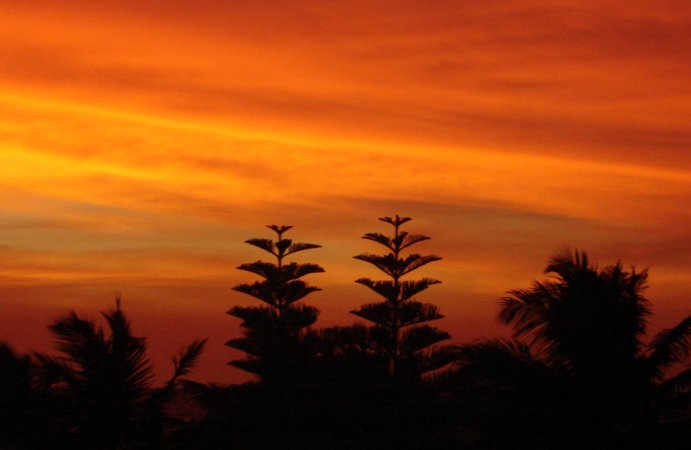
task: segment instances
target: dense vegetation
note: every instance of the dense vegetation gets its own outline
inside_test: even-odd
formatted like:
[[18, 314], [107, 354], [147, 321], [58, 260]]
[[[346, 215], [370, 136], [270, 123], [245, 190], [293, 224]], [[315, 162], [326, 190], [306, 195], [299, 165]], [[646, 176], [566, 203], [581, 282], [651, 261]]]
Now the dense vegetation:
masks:
[[277, 239], [252, 238], [246, 242], [271, 254], [274, 261], [242, 264], [239, 269], [258, 275], [262, 280], [234, 287], [261, 302], [259, 306], [230, 308], [229, 314], [241, 319], [245, 336], [226, 343], [248, 355], [230, 363], [256, 375], [256, 381], [238, 385], [206, 385], [186, 379], [201, 356], [206, 341], [197, 339], [174, 357], [174, 372], [162, 386], [153, 386], [145, 338], [134, 336], [118, 299], [114, 310], [103, 313], [107, 329], [70, 312], [50, 325], [58, 354], [18, 353], [7, 343], [0, 343], [0, 449], [389, 449], [687, 449], [691, 443], [691, 317], [647, 340], [645, 327], [652, 308], [645, 296], [647, 271], [625, 270], [620, 263], [598, 269], [582, 251], [555, 254], [544, 271], [551, 276], [525, 289], [512, 290], [500, 302], [499, 321], [514, 331], [511, 339], [493, 339], [461, 345], [440, 345], [450, 335], [427, 323], [443, 317], [436, 306], [417, 300], [418, 294], [439, 281], [433, 278], [407, 279], [406, 275], [440, 258], [403, 251], [430, 238], [401, 230], [410, 219], [398, 216], [379, 219], [395, 228], [393, 234], [367, 233], [364, 238], [386, 247], [388, 254], [360, 254], [355, 258], [372, 264], [386, 275], [387, 280], [357, 279], [383, 299], [351, 312], [369, 323], [327, 328], [315, 328], [319, 311], [302, 300], [317, 289], [301, 279], [324, 270], [318, 265], [287, 262], [288, 255], [320, 246], [294, 242], [284, 236], [292, 227], [270, 225]]

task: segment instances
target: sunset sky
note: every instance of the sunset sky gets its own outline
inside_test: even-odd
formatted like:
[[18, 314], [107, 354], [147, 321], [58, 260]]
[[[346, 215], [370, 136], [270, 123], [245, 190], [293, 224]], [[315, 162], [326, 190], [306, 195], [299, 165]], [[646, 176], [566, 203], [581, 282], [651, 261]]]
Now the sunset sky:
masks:
[[0, 1], [0, 337], [22, 351], [51, 349], [47, 323], [70, 308], [96, 319], [120, 291], [137, 334], [148, 336], [152, 358], [164, 376], [169, 369], [168, 356], [196, 337], [210, 337], [197, 379], [231, 383], [248, 377], [224, 363], [239, 356], [222, 344], [241, 333], [238, 320], [224, 314], [232, 305], [258, 303], [230, 288], [253, 277], [234, 268], [265, 256], [242, 241], [252, 237], [271, 237], [267, 223], [295, 225], [288, 237], [324, 246], [296, 258], [323, 265], [327, 273], [311, 275], [308, 280], [324, 289], [305, 300], [322, 311], [318, 326], [356, 322], [349, 310], [376, 299], [370, 290], [352, 282], [361, 276], [378, 277], [376, 270], [351, 256], [379, 248], [359, 238], [367, 231], [390, 231], [376, 217], [398, 214], [414, 217], [406, 229], [433, 237], [416, 250], [444, 257], [417, 273], [444, 280], [419, 297], [439, 305], [446, 318], [437, 323], [460, 343], [505, 332], [496, 323], [497, 299], [510, 289], [525, 287], [541, 274], [549, 256], [565, 246], [587, 250], [602, 266], [620, 259], [626, 266], [650, 267], [650, 297], [655, 308], [651, 332], [678, 322], [691, 308], [691, 1], [654, 1], [306, 1]]

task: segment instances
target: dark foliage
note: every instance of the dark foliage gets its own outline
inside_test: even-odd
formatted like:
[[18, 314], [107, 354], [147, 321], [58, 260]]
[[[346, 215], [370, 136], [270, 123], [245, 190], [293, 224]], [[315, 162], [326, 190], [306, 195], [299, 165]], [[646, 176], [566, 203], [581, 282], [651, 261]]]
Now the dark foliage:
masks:
[[277, 234], [277, 240], [254, 238], [245, 242], [272, 254], [276, 262], [266, 262], [260, 261], [240, 265], [238, 269], [251, 272], [261, 277], [262, 281], [234, 286], [235, 290], [252, 296], [263, 302], [264, 306], [248, 307], [235, 306], [228, 311], [229, 314], [242, 320], [241, 326], [245, 328], [245, 337], [229, 340], [226, 345], [244, 351], [247, 355], [247, 359], [231, 361], [230, 364], [258, 375], [262, 381], [283, 384], [297, 383], [301, 376], [300, 372], [304, 369], [306, 356], [300, 343], [304, 330], [317, 320], [318, 310], [313, 307], [296, 303], [310, 293], [321, 289], [309, 285], [299, 278], [310, 274], [324, 272], [323, 268], [315, 264], [284, 263], [284, 257], [297, 252], [321, 247], [315, 244], [297, 243], [283, 236], [291, 227], [271, 225], [267, 227]]
[[512, 291], [501, 302], [500, 321], [511, 326], [514, 332], [514, 341], [489, 341], [461, 346], [458, 352], [457, 369], [445, 384], [477, 414], [464, 422], [487, 448], [509, 448], [509, 442], [534, 448], [652, 448], [666, 442], [661, 448], [677, 448], [683, 427], [689, 427], [689, 368], [667, 381], [664, 376], [675, 363], [688, 362], [691, 339], [691, 319], [687, 318], [674, 328], [662, 331], [646, 347], [643, 343], [651, 303], [644, 297], [648, 271], [624, 270], [620, 263], [599, 269], [590, 263], [585, 253], [562, 252], [553, 257], [545, 270], [554, 277], [546, 282], [535, 282], [530, 289]]
[[386, 255], [362, 254], [354, 258], [370, 263], [389, 276], [390, 280], [372, 280], [368, 278], [359, 278], [356, 282], [368, 287], [385, 299], [381, 302], [366, 304], [351, 313], [373, 323], [370, 333], [372, 348], [386, 356], [390, 374], [411, 380], [418, 379], [421, 374], [439, 369], [449, 362], [448, 349], [434, 346], [439, 342], [449, 338], [449, 334], [424, 323], [443, 318], [435, 305], [419, 302], [412, 297], [440, 281], [432, 278], [424, 278], [413, 281], [401, 280], [405, 275], [429, 263], [441, 259], [435, 255], [422, 256], [416, 253], [402, 256], [402, 251], [415, 244], [430, 238], [420, 235], [413, 235], [401, 230], [401, 226], [412, 219], [396, 215], [394, 218], [386, 217], [378, 219], [394, 227], [393, 237], [378, 233], [367, 233], [362, 238], [379, 243], [390, 251]]
[[[363, 305], [353, 313], [373, 324], [312, 329], [319, 311], [299, 301], [315, 289], [301, 280], [303, 276], [324, 271], [316, 264], [284, 263], [286, 255], [318, 247], [282, 238], [288, 226], [270, 226], [279, 240], [252, 239], [247, 242], [272, 254], [277, 262], [242, 264], [239, 269], [257, 274], [263, 280], [235, 287], [263, 302], [263, 306], [231, 309], [230, 313], [242, 320], [246, 335], [227, 344], [247, 352], [248, 358], [232, 363], [259, 375], [258, 381], [232, 386], [207, 385], [186, 380], [197, 364], [207, 341], [195, 340], [172, 357], [172, 376], [155, 388], [145, 338], [135, 336], [120, 306], [103, 314], [105, 329], [71, 312], [50, 324], [59, 355], [17, 353], [8, 344], [0, 343], [0, 449], [179, 450], [455, 449], [486, 450], [609, 449], [686, 450], [691, 442], [691, 316], [646, 340], [647, 321], [652, 308], [645, 296], [647, 271], [625, 270], [620, 263], [598, 269], [584, 253], [559, 253], [547, 265], [548, 279], [523, 290], [514, 290], [501, 300], [500, 321], [510, 327], [514, 336], [454, 346], [437, 346], [447, 335], [426, 323], [442, 317], [437, 307], [413, 299], [437, 279], [404, 280], [400, 278], [439, 257], [399, 254], [402, 250], [429, 238], [400, 231], [409, 218], [382, 218], [395, 228], [393, 237], [371, 232], [364, 237], [385, 246], [390, 253], [382, 256], [366, 254], [356, 257], [380, 268], [390, 280], [357, 279], [385, 300]], [[450, 370], [435, 370], [453, 360]]]
[[36, 449], [114, 449], [165, 449], [166, 419], [163, 409], [173, 396], [180, 378], [190, 373], [201, 355], [206, 340], [195, 341], [173, 358], [174, 373], [161, 389], [152, 388], [153, 369], [146, 356], [146, 340], [132, 335], [129, 321], [121, 309], [118, 298], [115, 309], [102, 314], [108, 324], [108, 333], [90, 320], [82, 319], [72, 311], [50, 325], [60, 357], [43, 354], [18, 355], [5, 345], [0, 345], [1, 396], [3, 416], [0, 447]]

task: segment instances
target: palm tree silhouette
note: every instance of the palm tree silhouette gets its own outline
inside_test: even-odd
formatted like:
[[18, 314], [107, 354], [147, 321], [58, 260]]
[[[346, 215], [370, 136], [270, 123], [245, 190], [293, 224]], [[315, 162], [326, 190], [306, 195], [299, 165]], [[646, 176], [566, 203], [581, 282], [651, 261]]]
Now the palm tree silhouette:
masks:
[[[647, 319], [651, 312], [650, 303], [644, 294], [647, 287], [648, 271], [625, 270], [620, 262], [600, 269], [591, 263], [585, 252], [562, 251], [552, 258], [544, 272], [552, 274], [551, 279], [541, 282], [535, 281], [529, 289], [514, 290], [501, 300], [500, 322], [513, 327], [513, 335], [537, 355], [540, 362], [563, 375], [561, 387], [572, 386], [572, 406], [589, 431], [589, 445], [614, 445], [626, 436], [644, 436], [658, 422], [662, 404], [677, 394], [688, 392], [691, 367], [673, 377], [665, 378], [677, 363], [688, 363], [691, 347], [691, 315], [672, 328], [662, 331], [646, 345], [643, 341], [647, 326]], [[461, 347], [466, 356], [465, 365], [469, 367], [467, 355], [472, 354], [473, 345]]]
[[552, 258], [545, 271], [554, 274], [554, 279], [544, 282], [535, 282], [530, 289], [510, 291], [508, 296], [503, 299], [499, 320], [513, 327], [515, 337], [526, 337], [536, 344], [544, 346], [553, 363], [568, 365], [581, 383], [612, 384], [639, 364], [643, 346], [641, 339], [646, 329], [647, 317], [650, 313], [650, 304], [643, 294], [646, 288], [647, 272], [625, 271], [620, 263], [600, 269], [590, 264], [586, 252], [562, 252]]
[[8, 344], [0, 341], [0, 448], [42, 448], [41, 436], [46, 432], [46, 422], [41, 402], [43, 390], [41, 383], [42, 377], [38, 376], [38, 366], [36, 360], [29, 354], [22, 354], [17, 352]]
[[450, 415], [456, 417], [456, 428], [462, 432], [456, 439], [463, 443], [476, 445], [470, 448], [498, 449], [530, 448], [534, 449], [581, 448], [579, 439], [583, 433], [574, 419], [574, 398], [571, 381], [562, 370], [547, 363], [542, 352], [524, 342], [513, 339], [490, 339], [458, 346], [455, 369], [442, 374], [433, 380], [438, 389], [454, 399], [454, 409]]
[[554, 274], [554, 279], [546, 282], [535, 282], [530, 289], [509, 291], [509, 296], [502, 299], [499, 320], [513, 327], [515, 337], [526, 337], [533, 343], [544, 347], [552, 363], [568, 366], [582, 384], [621, 383], [621, 375], [631, 374], [634, 369], [648, 380], [662, 381], [670, 366], [688, 358], [691, 344], [691, 315], [672, 328], [661, 332], [646, 345], [642, 342], [647, 326], [647, 317], [651, 314], [650, 303], [644, 296], [648, 275], [647, 270], [637, 272], [635, 268], [627, 272], [619, 262], [599, 270], [591, 264], [585, 252], [562, 252], [552, 258], [544, 272]]
[[94, 321], [80, 318], [74, 311], [56, 321], [48, 327], [56, 338], [56, 346], [63, 356], [57, 357], [40, 354], [35, 354], [44, 374], [50, 374], [50, 387], [54, 396], [64, 405], [60, 415], [68, 421], [63, 428], [69, 429], [73, 448], [116, 449], [143, 447], [144, 441], [150, 442], [161, 439], [162, 428], [160, 421], [164, 404], [171, 396], [179, 378], [189, 373], [198, 361], [206, 340], [196, 340], [173, 358], [174, 372], [163, 388], [156, 391], [152, 389], [153, 369], [146, 355], [147, 346], [145, 338], [137, 337], [132, 334], [129, 320], [121, 309], [121, 302], [118, 296], [115, 309], [102, 313], [107, 322], [109, 333], [96, 325]]

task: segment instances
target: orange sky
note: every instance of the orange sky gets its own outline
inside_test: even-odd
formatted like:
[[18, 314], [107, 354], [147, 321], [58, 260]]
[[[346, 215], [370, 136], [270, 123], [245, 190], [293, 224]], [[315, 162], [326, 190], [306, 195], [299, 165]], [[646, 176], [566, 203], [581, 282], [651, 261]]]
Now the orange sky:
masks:
[[652, 329], [670, 325], [691, 310], [691, 4], [686, 1], [587, 1], [410, 2], [404, 1], [198, 1], [0, 2], [0, 336], [23, 350], [51, 348], [45, 325], [69, 307], [94, 317], [121, 291], [137, 332], [149, 337], [152, 355], [162, 371], [168, 370], [166, 356], [197, 336], [211, 337], [199, 378], [222, 382], [244, 379], [241, 372], [223, 364], [236, 356], [221, 343], [240, 332], [236, 320], [223, 313], [234, 304], [254, 304], [229, 288], [251, 278], [233, 267], [263, 257], [242, 240], [270, 235], [264, 224], [295, 224], [291, 237], [325, 246], [298, 259], [322, 264], [327, 271], [309, 280], [325, 289], [307, 300], [322, 310], [320, 325], [354, 322], [347, 311], [375, 297], [352, 280], [377, 273], [351, 255], [377, 249], [358, 238], [365, 232], [387, 230], [375, 217], [399, 213], [415, 218], [408, 229], [433, 236], [418, 251], [437, 253], [445, 259], [424, 269], [424, 274], [444, 280], [420, 298], [439, 304], [447, 317], [438, 324], [459, 342], [495, 335], [496, 299], [509, 289], [523, 287], [540, 274], [549, 255], [566, 245], [586, 249], [601, 265], [621, 261], [651, 268], [651, 290], [656, 313]]

